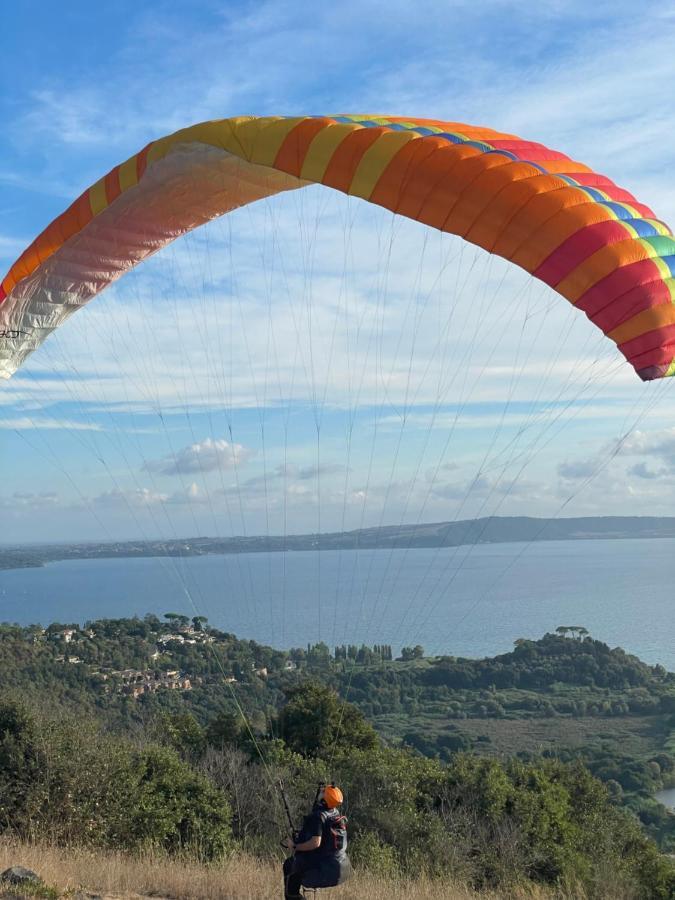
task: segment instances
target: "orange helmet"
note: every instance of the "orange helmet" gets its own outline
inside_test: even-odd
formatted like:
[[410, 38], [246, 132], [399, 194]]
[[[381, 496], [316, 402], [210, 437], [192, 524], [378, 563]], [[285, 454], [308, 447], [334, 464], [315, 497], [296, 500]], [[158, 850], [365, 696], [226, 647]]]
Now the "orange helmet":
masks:
[[323, 802], [328, 809], [332, 809], [340, 805], [343, 801], [343, 795], [339, 787], [332, 785], [327, 785], [323, 791]]

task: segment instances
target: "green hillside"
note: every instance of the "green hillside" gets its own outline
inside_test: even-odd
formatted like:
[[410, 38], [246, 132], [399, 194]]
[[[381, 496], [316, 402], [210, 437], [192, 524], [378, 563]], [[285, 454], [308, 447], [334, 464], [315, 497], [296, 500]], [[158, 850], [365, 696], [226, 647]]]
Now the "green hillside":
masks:
[[282, 778], [296, 817], [311, 799], [317, 779], [337, 778], [346, 790], [354, 863], [372, 871], [451, 878], [476, 887], [583, 884], [589, 896], [624, 896], [602, 892], [599, 873], [611, 866], [616, 882], [637, 897], [674, 897], [675, 876], [664, 852], [675, 847], [675, 816], [651, 798], [655, 790], [675, 780], [675, 676], [586, 635], [583, 629], [562, 629], [537, 641], [519, 640], [511, 653], [489, 659], [425, 658], [422, 648], [408, 648], [397, 661], [388, 646], [328, 648], [323, 644], [282, 652], [210, 628], [205, 621], [169, 614], [164, 622], [155, 617], [26, 628], [7, 625], [0, 627], [0, 827], [19, 836], [40, 836], [69, 845], [133, 851], [143, 847], [213, 859], [237, 849], [267, 857], [274, 853], [285, 824], [275, 785]]

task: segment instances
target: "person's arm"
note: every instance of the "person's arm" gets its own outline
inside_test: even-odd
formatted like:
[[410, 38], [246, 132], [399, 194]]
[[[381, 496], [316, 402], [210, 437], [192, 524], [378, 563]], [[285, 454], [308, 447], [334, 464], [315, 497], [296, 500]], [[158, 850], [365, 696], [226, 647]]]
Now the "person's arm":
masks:
[[321, 845], [321, 835], [316, 835], [301, 843], [294, 844], [295, 851], [304, 852], [315, 850]]
[[290, 844], [293, 850], [299, 852], [309, 852], [320, 848], [322, 837], [322, 820], [321, 815], [317, 812], [313, 812], [310, 816], [306, 817], [301, 833], [305, 840]]

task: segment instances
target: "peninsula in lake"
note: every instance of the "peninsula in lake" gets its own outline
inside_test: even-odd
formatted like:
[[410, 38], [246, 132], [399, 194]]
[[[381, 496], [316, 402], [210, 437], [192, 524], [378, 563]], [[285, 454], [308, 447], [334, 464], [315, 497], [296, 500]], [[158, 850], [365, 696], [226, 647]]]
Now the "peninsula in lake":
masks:
[[229, 554], [263, 552], [372, 549], [457, 547], [464, 545], [518, 542], [573, 540], [675, 538], [675, 517], [587, 517], [548, 519], [529, 517], [491, 517], [485, 518], [427, 524], [383, 526], [349, 531], [317, 534], [240, 536], [228, 537], [200, 537], [169, 540], [142, 540], [11, 546], [0, 547], [0, 569], [9, 569], [42, 566], [49, 562], [65, 560], [125, 557], [187, 557], [211, 554]]

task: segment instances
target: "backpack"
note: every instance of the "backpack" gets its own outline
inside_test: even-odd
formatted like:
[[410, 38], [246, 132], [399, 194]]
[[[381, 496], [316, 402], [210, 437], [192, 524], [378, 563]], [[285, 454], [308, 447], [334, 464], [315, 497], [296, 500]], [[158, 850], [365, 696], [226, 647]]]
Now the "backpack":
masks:
[[329, 855], [337, 857], [344, 856], [347, 846], [347, 827], [348, 821], [346, 816], [335, 811], [331, 810], [322, 813], [322, 838], [320, 850], [322, 855]]

